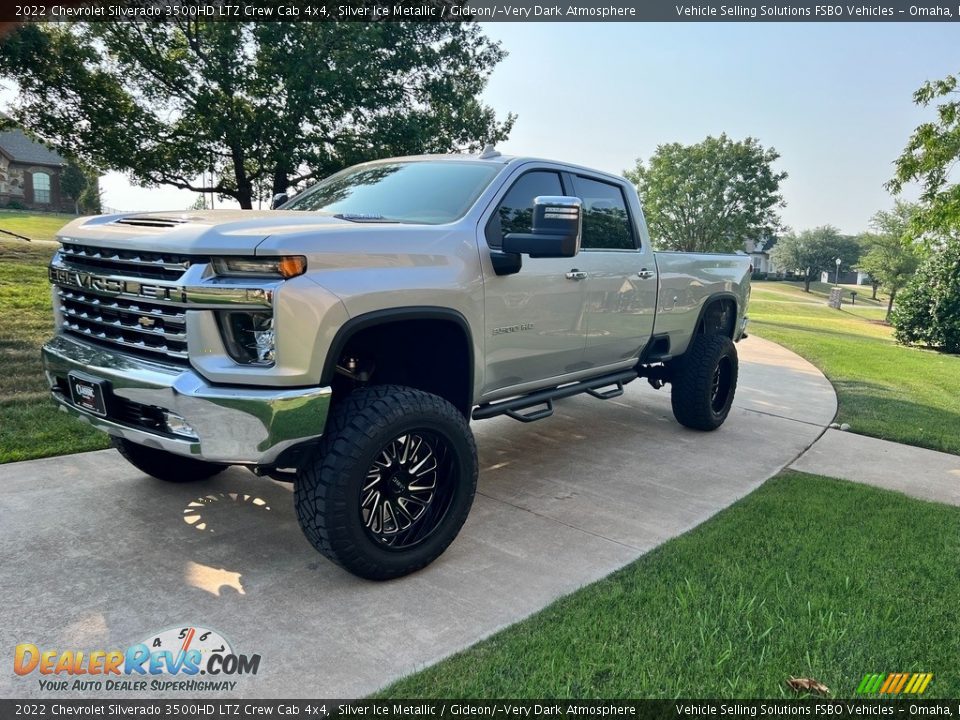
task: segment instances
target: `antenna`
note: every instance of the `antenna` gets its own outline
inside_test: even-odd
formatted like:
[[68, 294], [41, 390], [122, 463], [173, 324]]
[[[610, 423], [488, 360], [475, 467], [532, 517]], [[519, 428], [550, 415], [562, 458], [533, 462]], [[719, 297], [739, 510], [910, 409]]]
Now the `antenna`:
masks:
[[498, 157], [502, 154], [496, 150], [493, 144], [488, 143], [484, 147], [479, 157], [481, 159], [489, 159]]

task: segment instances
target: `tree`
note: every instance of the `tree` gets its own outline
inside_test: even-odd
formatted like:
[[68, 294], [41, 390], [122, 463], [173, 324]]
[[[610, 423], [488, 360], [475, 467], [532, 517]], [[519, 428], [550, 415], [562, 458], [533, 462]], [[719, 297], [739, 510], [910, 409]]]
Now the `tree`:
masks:
[[937, 120], [921, 124], [914, 132], [902, 153], [895, 163], [895, 176], [886, 186], [898, 195], [906, 184], [913, 181], [922, 183], [921, 206], [915, 218], [917, 229], [923, 232], [949, 234], [960, 228], [960, 184], [950, 182], [952, 174], [960, 161], [960, 92], [957, 88], [958, 76], [952, 74], [945, 79], [926, 83], [913, 94], [914, 102], [924, 108], [941, 98], [946, 99], [937, 106]]
[[960, 234], [955, 233], [947, 238], [937, 249], [928, 255], [904, 290], [891, 316], [895, 337], [900, 343], [925, 345], [951, 353], [960, 353]]
[[912, 231], [912, 222], [918, 206], [898, 200], [892, 211], [879, 211], [873, 217], [870, 224], [872, 232], [863, 233], [858, 240], [867, 253], [859, 261], [859, 268], [866, 272], [890, 293], [885, 320], [889, 322], [895, 298], [897, 294], [915, 274], [921, 259], [920, 246]]
[[776, 234], [782, 227], [777, 209], [786, 206], [778, 188], [788, 174], [774, 172], [771, 166], [780, 156], [773, 148], [764, 149], [754, 137], [736, 143], [722, 133], [719, 138], [708, 137], [700, 143], [687, 146], [677, 143], [660, 145], [647, 164], [639, 158], [634, 169], [624, 174], [635, 185], [644, 201], [646, 219], [659, 248], [686, 251], [742, 251], [745, 240]]
[[851, 267], [857, 263], [860, 253], [860, 247], [855, 239], [841, 234], [837, 228], [826, 225], [798, 233], [791, 232], [782, 237], [771, 251], [771, 259], [779, 268], [798, 270], [803, 275], [805, 292], [809, 292], [810, 282], [824, 270], [836, 271], [836, 258], [841, 258], [841, 266]]
[[80, 199], [83, 192], [86, 188], [88, 184], [88, 178], [84, 170], [74, 163], [68, 163], [61, 174], [60, 181], [61, 190], [71, 199], [74, 201], [75, 210], [75, 214], [80, 215]]
[[79, 208], [79, 212], [87, 214], [99, 214], [103, 212], [102, 203], [102, 193], [99, 183], [99, 176], [96, 170], [88, 172], [87, 177], [88, 181], [78, 200]]
[[[143, 186], [163, 185], [235, 198], [243, 208], [250, 208], [255, 197], [268, 197], [360, 161], [390, 155], [472, 149], [507, 137], [515, 117], [498, 122], [492, 109], [477, 100], [493, 68], [506, 54], [470, 23], [235, 23], [182, 21], [152, 24], [113, 22], [18, 26], [0, 43], [0, 71], [18, 83], [19, 95], [13, 115], [20, 124], [60, 151], [93, 166], [125, 172]], [[197, 178], [213, 169], [209, 183]]]
[[936, 118], [919, 126], [911, 136], [904, 150], [895, 163], [895, 176], [887, 185], [895, 193], [899, 193], [907, 183], [915, 181], [921, 183], [921, 204], [913, 222], [915, 232], [928, 235], [928, 252], [913, 278], [907, 285], [890, 317], [898, 341], [910, 344], [922, 344], [956, 353], [960, 352], [960, 184], [953, 182], [960, 157], [960, 94], [957, 75], [949, 75], [945, 79], [926, 83], [913, 94], [914, 102], [924, 108], [936, 103]]

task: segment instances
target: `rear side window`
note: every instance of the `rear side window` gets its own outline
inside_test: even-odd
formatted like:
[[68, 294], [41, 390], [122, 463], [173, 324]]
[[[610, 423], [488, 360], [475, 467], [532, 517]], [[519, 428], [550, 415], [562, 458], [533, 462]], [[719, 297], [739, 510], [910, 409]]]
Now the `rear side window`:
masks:
[[503, 238], [508, 233], [529, 233], [532, 229], [533, 207], [534, 198], [541, 196], [559, 196], [564, 194], [559, 174], [551, 171], [531, 171], [518, 178], [501, 201], [487, 225], [485, 234], [489, 245], [495, 248], [501, 247]]
[[621, 186], [579, 176], [575, 176], [575, 189], [583, 204], [583, 229], [581, 247], [585, 249], [635, 249], [636, 245], [628, 211]]

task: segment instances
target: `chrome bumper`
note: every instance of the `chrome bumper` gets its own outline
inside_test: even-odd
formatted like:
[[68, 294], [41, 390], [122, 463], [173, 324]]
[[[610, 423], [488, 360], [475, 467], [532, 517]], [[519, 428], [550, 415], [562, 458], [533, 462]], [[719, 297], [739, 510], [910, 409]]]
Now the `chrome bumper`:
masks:
[[[164, 364], [101, 348], [59, 334], [43, 347], [42, 353], [45, 370], [54, 398], [63, 410], [110, 434], [147, 446], [203, 460], [246, 465], [272, 465], [284, 450], [318, 437], [323, 433], [331, 398], [330, 387], [295, 389], [270, 389], [211, 385], [189, 367]], [[184, 419], [195, 435], [186, 437], [154, 428], [137, 427], [117, 412], [101, 417], [74, 405], [65, 389], [67, 376], [73, 370], [106, 382], [114, 405], [127, 402], [172, 413]]]

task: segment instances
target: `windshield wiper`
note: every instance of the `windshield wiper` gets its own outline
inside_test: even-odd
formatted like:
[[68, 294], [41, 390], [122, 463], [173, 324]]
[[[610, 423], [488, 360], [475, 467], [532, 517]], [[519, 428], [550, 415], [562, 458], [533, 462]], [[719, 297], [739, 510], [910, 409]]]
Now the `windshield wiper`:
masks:
[[396, 223], [400, 221], [389, 219], [379, 214], [349, 213], [339, 213], [333, 215], [333, 217], [344, 220], [361, 223], [363, 222], [376, 223]]

